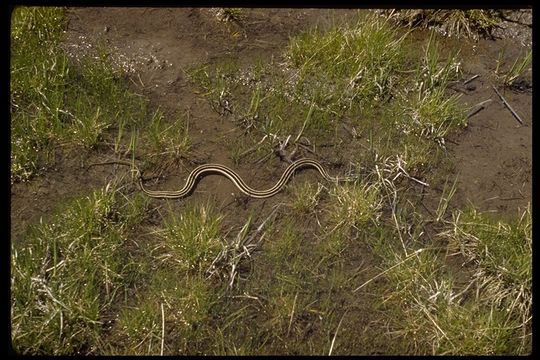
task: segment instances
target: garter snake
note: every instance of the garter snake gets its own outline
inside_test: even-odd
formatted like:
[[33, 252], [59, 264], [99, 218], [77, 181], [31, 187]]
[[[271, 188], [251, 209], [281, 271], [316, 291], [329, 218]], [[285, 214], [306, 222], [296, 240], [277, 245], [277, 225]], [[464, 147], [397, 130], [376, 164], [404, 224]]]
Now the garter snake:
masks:
[[301, 168], [315, 168], [327, 180], [333, 182], [346, 181], [350, 181], [350, 178], [336, 178], [329, 176], [323, 166], [316, 160], [307, 158], [303, 158], [291, 163], [285, 170], [278, 182], [273, 186], [266, 190], [256, 190], [248, 186], [238, 174], [228, 167], [220, 164], [204, 164], [193, 169], [189, 175], [183, 188], [177, 191], [155, 190], [150, 190], [144, 187], [142, 175], [137, 166], [127, 161], [112, 161], [90, 164], [89, 167], [96, 165], [118, 164], [129, 166], [133, 166], [138, 174], [138, 183], [141, 190], [148, 196], [154, 198], [180, 199], [188, 195], [195, 189], [198, 180], [204, 176], [212, 174], [218, 174], [227, 178], [242, 192], [250, 197], [262, 199], [272, 197], [282, 190], [282, 189], [296, 171]]

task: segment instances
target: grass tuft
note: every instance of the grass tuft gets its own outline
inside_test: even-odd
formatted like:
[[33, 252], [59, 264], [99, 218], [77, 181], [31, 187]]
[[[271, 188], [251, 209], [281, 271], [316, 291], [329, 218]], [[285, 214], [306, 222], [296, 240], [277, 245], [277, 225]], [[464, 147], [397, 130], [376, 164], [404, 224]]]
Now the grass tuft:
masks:
[[359, 21], [354, 26], [343, 28], [337, 28], [324, 32], [317, 29], [311, 30], [293, 38], [285, 55], [293, 68], [297, 70], [295, 89], [295, 94], [306, 99], [313, 99], [319, 106], [335, 112], [342, 106], [349, 106], [353, 103], [363, 106], [370, 106], [373, 102], [382, 101], [389, 96], [393, 86], [397, 70], [401, 68], [403, 59], [402, 55], [403, 41], [405, 37], [397, 37], [397, 30], [382, 19], [373, 15]]
[[74, 64], [59, 46], [65, 21], [65, 9], [52, 7], [17, 7], [13, 13], [11, 35], [11, 83], [11, 182], [27, 180], [49, 164], [50, 156], [55, 148], [66, 145], [73, 145], [88, 149], [97, 145], [103, 138], [107, 129], [123, 118], [130, 119], [128, 126], [139, 126], [146, 113], [146, 102], [127, 90], [120, 73], [115, 72], [105, 56], [99, 56], [97, 60], [83, 59], [80, 63]]
[[503, 18], [504, 12], [500, 10], [482, 10], [478, 9], [464, 10], [439, 10], [412, 9], [408, 10], [390, 10], [384, 11], [388, 16], [403, 24], [412, 28], [437, 28], [445, 35], [449, 36], [466, 37], [477, 39], [481, 36], [491, 38], [494, 30], [498, 27]]
[[179, 215], [172, 213], [164, 219], [165, 228], [161, 235], [164, 241], [164, 251], [162, 258], [173, 263], [183, 270], [188, 270], [197, 273], [201, 273], [207, 270], [212, 261], [217, 255], [222, 247], [222, 239], [220, 233], [220, 228], [222, 217], [215, 212], [214, 208], [209, 205], [202, 205], [188, 208]]
[[524, 354], [530, 352], [531, 340], [531, 278], [531, 223], [530, 210], [526, 210], [518, 222], [510, 223], [493, 219], [472, 209], [456, 211], [449, 229], [438, 234], [449, 241], [448, 249], [451, 256], [461, 255], [472, 268], [467, 273], [471, 275], [465, 283], [442, 265], [441, 252], [434, 248], [407, 248], [405, 254], [395, 239], [388, 243], [389, 237], [374, 246], [374, 250], [381, 256], [385, 264], [383, 273], [389, 281], [389, 287], [383, 303], [389, 313], [390, 335], [399, 337], [406, 342], [407, 351], [419, 354], [452, 354], [456, 355], [489, 354], [495, 355]]
[[496, 75], [499, 79], [505, 86], [510, 87], [514, 86], [524, 75], [527, 71], [531, 71], [530, 65], [532, 60], [532, 50], [527, 51], [524, 55], [516, 58], [508, 70], [501, 74], [501, 68], [502, 58], [504, 54], [504, 49], [499, 55], [495, 72]]
[[148, 153], [149, 157], [161, 159], [176, 159], [187, 156], [191, 147], [191, 142], [188, 133], [189, 129], [189, 125], [187, 121], [180, 116], [173, 121], [164, 121], [165, 117], [161, 110], [157, 109], [154, 113], [148, 125], [147, 142], [149, 146]]
[[402, 109], [404, 116], [398, 116], [397, 125], [406, 135], [411, 134], [417, 137], [424, 137], [428, 139], [433, 139], [444, 145], [444, 139], [450, 131], [464, 127], [466, 123], [466, 111], [460, 103], [458, 95], [447, 96], [446, 88], [450, 82], [458, 79], [460, 74], [460, 64], [456, 59], [458, 54], [450, 54], [445, 62], [441, 62], [439, 46], [433, 39], [433, 32], [425, 48], [424, 55], [416, 70], [413, 87], [404, 91], [401, 95], [398, 107]]
[[[532, 286], [532, 228], [530, 208], [526, 209], [519, 221], [515, 223], [509, 223], [493, 219], [486, 215], [478, 212], [473, 208], [462, 212], [454, 213], [453, 229], [446, 233], [450, 242], [449, 246], [451, 250], [458, 251], [468, 260], [474, 262], [478, 268], [476, 276], [482, 279], [489, 294], [488, 298], [494, 300], [497, 305], [507, 306], [509, 311], [515, 311], [524, 322], [530, 314], [530, 306]], [[516, 303], [521, 306], [515, 309]]]
[[122, 344], [115, 350], [120, 354], [155, 355], [166, 354], [191, 353], [195, 343], [199, 341], [204, 329], [203, 324], [209, 320], [211, 308], [215, 300], [216, 294], [211, 284], [200, 274], [190, 274], [184, 273], [179, 277], [177, 273], [169, 268], [164, 267], [154, 272], [149, 280], [149, 286], [135, 299], [131, 305], [121, 310], [115, 329], [115, 338]]
[[143, 210], [145, 203], [125, 201], [115, 196], [114, 192], [96, 191], [92, 195], [69, 204], [48, 222], [33, 226], [27, 234], [22, 247], [12, 246], [11, 273], [11, 292], [12, 336], [14, 349], [24, 354], [70, 354], [96, 350], [104, 327], [103, 316], [108, 312], [123, 286], [124, 265], [121, 247], [126, 239], [128, 226]]
[[307, 181], [301, 183], [293, 185], [295, 186], [290, 188], [292, 193], [291, 196], [292, 198], [291, 205], [294, 211], [300, 214], [310, 214], [315, 212], [318, 205], [322, 196], [322, 192], [324, 188], [321, 184], [317, 183], [317, 184]]
[[347, 227], [360, 227], [372, 223], [376, 224], [381, 215], [382, 203], [381, 195], [377, 186], [369, 184], [357, 184], [349, 185], [337, 186], [330, 194], [332, 201], [329, 209], [333, 222], [337, 224], [336, 227], [343, 225]]

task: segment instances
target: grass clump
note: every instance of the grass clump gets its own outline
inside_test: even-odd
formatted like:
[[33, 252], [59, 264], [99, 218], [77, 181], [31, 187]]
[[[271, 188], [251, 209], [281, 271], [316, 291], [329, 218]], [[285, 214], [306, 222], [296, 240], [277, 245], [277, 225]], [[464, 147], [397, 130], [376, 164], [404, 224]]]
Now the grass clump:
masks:
[[511, 87], [515, 87], [519, 81], [523, 79], [525, 73], [531, 71], [530, 65], [532, 60], [532, 50], [527, 51], [524, 55], [517, 57], [507, 71], [501, 71], [501, 66], [504, 55], [504, 49], [499, 54], [495, 71], [495, 74], [504, 86]]
[[[179, 216], [171, 214], [165, 217], [164, 225], [160, 232], [160, 243], [155, 246], [146, 262], [151, 263], [153, 268], [152, 275], [145, 281], [145, 285], [120, 313], [112, 335], [114, 343], [109, 352], [116, 354], [154, 355], [161, 354], [209, 354], [242, 353], [244, 345], [251, 349], [250, 342], [256, 342], [256, 339], [242, 338], [239, 334], [245, 334], [249, 325], [249, 317], [244, 306], [239, 305], [234, 299], [237, 293], [233, 284], [242, 283], [238, 273], [245, 271], [242, 264], [246, 251], [248, 256], [257, 244], [251, 243], [251, 220], [247, 221], [232, 241], [226, 242], [220, 231], [221, 217], [211, 205], [187, 207]], [[216, 274], [227, 276], [212, 276]]]
[[231, 94], [234, 82], [233, 81], [234, 77], [238, 74], [239, 69], [236, 63], [228, 61], [220, 64], [214, 68], [210, 68], [207, 66], [201, 66], [188, 69], [187, 74], [191, 80], [199, 85], [203, 90], [202, 95], [207, 96], [210, 100], [211, 105], [216, 112], [223, 116], [224, 116], [233, 112], [234, 108], [230, 102]]
[[451, 246], [454, 250], [460, 251], [465, 257], [475, 262], [487, 271], [495, 273], [501, 272], [501, 279], [504, 283], [513, 284], [524, 284], [531, 279], [531, 263], [532, 247], [530, 210], [527, 210], [516, 225], [494, 220], [472, 208], [462, 212], [454, 213], [453, 234], [447, 234], [452, 241]]
[[329, 211], [336, 226], [354, 227], [358, 228], [371, 223], [376, 224], [381, 214], [382, 204], [382, 198], [378, 186], [371, 184], [355, 184], [349, 185], [337, 186], [331, 193], [331, 203]]
[[405, 25], [414, 28], [429, 28], [434, 27], [439, 29], [445, 34], [449, 36], [468, 37], [476, 39], [480, 36], [491, 38], [494, 30], [498, 27], [502, 20], [504, 15], [502, 10], [482, 10], [478, 9], [462, 10], [443, 10], [421, 9], [410, 9], [408, 10], [390, 10], [384, 11], [388, 16]]
[[[222, 263], [216, 260], [227, 245], [220, 229], [222, 218], [210, 204], [197, 206], [188, 206], [179, 215], [172, 212], [164, 217], [163, 227], [158, 230], [158, 243], [152, 246], [148, 256], [139, 259], [144, 268], [151, 268], [151, 274], [145, 277], [134, 297], [127, 300], [125, 306], [118, 311], [118, 319], [111, 331], [111, 346], [104, 353], [139, 355], [182, 354], [206, 354], [219, 344], [218, 332], [222, 335], [226, 327], [222, 327], [220, 318], [226, 319], [222, 296], [229, 282], [212, 276], [212, 271], [218, 271], [217, 267], [225, 267]], [[238, 237], [244, 236], [242, 230]], [[249, 221], [245, 228], [249, 229]]]
[[295, 93], [308, 99], [312, 99], [323, 108], [325, 104], [330, 104], [329, 109], [336, 111], [342, 106], [357, 102], [361, 106], [369, 106], [375, 102], [382, 101], [388, 97], [393, 88], [396, 72], [401, 68], [403, 59], [403, 44], [404, 36], [398, 38], [396, 29], [388, 25], [386, 21], [376, 16], [370, 16], [349, 27], [338, 27], [329, 31], [323, 32], [317, 29], [312, 30], [293, 38], [287, 50], [286, 56], [293, 68], [298, 70], [298, 77], [295, 86]]
[[343, 252], [348, 248], [348, 239], [350, 239], [347, 232], [342, 229], [338, 229], [338, 230], [330, 232], [321, 238], [320, 242], [316, 245], [316, 251], [320, 254], [321, 258], [321, 264], [325, 264], [326, 260], [338, 261], [342, 261]]
[[[64, 115], [57, 110], [62, 109], [63, 97], [59, 95], [57, 90], [66, 84], [69, 73], [65, 54], [56, 52], [55, 47], [61, 36], [61, 32], [64, 22], [64, 11], [58, 8], [24, 8], [19, 7], [12, 12], [11, 52], [11, 103], [12, 125], [11, 146], [12, 150], [11, 165], [11, 181], [28, 179], [39, 168], [38, 164], [41, 150], [50, 143], [51, 131], [59, 128], [60, 120]], [[51, 114], [56, 121], [50, 121]]]
[[295, 184], [294, 187], [291, 187], [292, 194], [292, 198], [291, 205], [294, 211], [300, 214], [309, 214], [315, 212], [316, 208], [319, 203], [322, 196], [322, 192], [324, 188], [321, 184], [315, 184], [311, 182], [306, 181], [299, 184]]
[[[388, 238], [372, 247], [383, 260], [383, 270], [380, 275], [384, 275], [389, 281], [389, 287], [383, 302], [389, 316], [390, 335], [397, 336], [404, 341], [408, 352], [419, 354], [499, 355], [504, 354], [525, 354], [531, 351], [531, 263], [531, 223], [530, 212], [526, 210], [519, 221], [510, 223], [493, 219], [472, 209], [456, 211], [450, 228], [438, 234], [449, 241], [448, 250], [451, 256], [461, 255], [465, 263], [471, 264], [466, 273], [466, 282], [445, 266], [442, 251], [432, 247], [419, 247], [420, 243], [416, 241], [400, 246], [396, 236]], [[357, 289], [363, 288], [369, 281]]]
[[245, 335], [237, 337], [237, 343], [244, 344], [251, 349], [251, 354], [316, 354], [327, 353], [345, 306], [350, 304], [350, 280], [354, 275], [347, 266], [349, 259], [345, 251], [351, 242], [342, 231], [326, 232], [322, 233], [317, 226], [300, 226], [295, 220], [274, 221], [266, 234], [261, 248], [254, 258], [257, 264], [238, 288], [236, 298], [247, 299], [235, 303], [234, 307], [243, 321], [244, 327], [238, 327], [243, 322], [238, 322], [233, 326], [241, 328], [238, 332]]
[[216, 300], [217, 294], [212, 284], [200, 274], [185, 274], [179, 277], [177, 272], [166, 266], [156, 270], [149, 280], [149, 286], [140, 294], [136, 298], [129, 307], [123, 308], [119, 314], [114, 335], [117, 342], [122, 344], [112, 350], [116, 353], [134, 355], [187, 354], [197, 353], [197, 343], [202, 341], [205, 336], [204, 332], [205, 326], [210, 319], [212, 306]]
[[466, 119], [463, 108], [457, 100], [456, 96], [449, 97], [445, 94], [443, 89], [438, 89], [430, 94], [422, 94], [422, 92], [418, 92], [418, 97], [414, 96], [408, 100], [403, 109], [405, 113], [397, 122], [404, 134], [408, 135], [410, 134], [416, 137], [423, 137], [444, 143], [444, 140], [450, 131], [456, 128], [464, 127]]
[[453, 278], [446, 273], [440, 265], [442, 260], [430, 249], [405, 257], [399, 257], [395, 262], [401, 265], [386, 274], [395, 288], [385, 299], [386, 305], [394, 308], [389, 313], [393, 318], [393, 335], [399, 335], [404, 341], [409, 343], [408, 351], [418, 354], [455, 354], [466, 355], [509, 354], [516, 350], [517, 340], [514, 328], [516, 322], [508, 322], [503, 309], [477, 302], [478, 299], [466, 300], [455, 284]]
[[300, 259], [297, 255], [301, 249], [301, 236], [295, 227], [294, 222], [290, 221], [285, 223], [279, 228], [273, 228], [269, 235], [273, 240], [265, 249], [268, 258], [275, 264], [279, 264], [279, 268], [289, 272], [285, 269], [294, 269], [297, 270], [301, 263]]
[[27, 180], [48, 164], [53, 151], [60, 146], [73, 145], [91, 149], [103, 138], [105, 130], [122, 118], [132, 119], [130, 125], [138, 125], [145, 113], [146, 105], [144, 101], [126, 90], [126, 86], [121, 80], [122, 75], [114, 71], [104, 56], [100, 56], [98, 61], [85, 59], [78, 64], [73, 63], [59, 46], [62, 36], [62, 30], [65, 25], [65, 12], [64, 8], [46, 7], [17, 7], [12, 14], [11, 41], [11, 175], [11, 182]]
[[212, 261], [218, 254], [222, 247], [222, 239], [220, 233], [220, 227], [222, 218], [210, 205], [203, 205], [195, 207], [191, 207], [187, 209], [179, 215], [172, 214], [164, 219], [165, 229], [161, 234], [165, 251], [162, 258], [173, 263], [183, 270], [188, 270], [197, 273], [201, 273], [207, 270]]
[[242, 8], [221, 8], [216, 12], [216, 16], [220, 21], [227, 22], [241, 22], [245, 17], [244, 12]]
[[473, 276], [481, 284], [485, 295], [483, 299], [497, 307], [506, 311], [505, 321], [518, 321], [518, 329], [522, 331], [522, 339], [518, 353], [522, 353], [530, 341], [530, 322], [532, 299], [532, 220], [529, 206], [518, 221], [508, 222], [494, 219], [471, 208], [454, 214], [453, 229], [445, 234], [449, 239], [449, 248], [458, 251], [468, 260], [476, 264], [477, 270]]
[[147, 143], [149, 146], [148, 156], [152, 158], [155, 157], [161, 159], [177, 159], [181, 157], [185, 157], [188, 153], [191, 147], [190, 139], [188, 135], [189, 127], [188, 121], [179, 116], [174, 121], [164, 121], [165, 116], [162, 111], [158, 109], [154, 113], [149, 122], [147, 136]]
[[71, 354], [95, 351], [99, 347], [104, 326], [103, 318], [121, 291], [125, 266], [122, 250], [129, 228], [139, 217], [145, 206], [144, 202], [121, 199], [112, 192], [98, 191], [85, 198], [76, 200], [68, 205], [48, 222], [33, 226], [27, 234], [21, 247], [12, 246], [11, 267], [11, 292], [12, 338], [14, 349], [23, 354]]
[[458, 95], [447, 96], [446, 88], [449, 83], [458, 79], [460, 74], [460, 64], [457, 60], [457, 54], [450, 54], [444, 63], [440, 58], [440, 51], [432, 33], [425, 48], [424, 55], [417, 67], [413, 81], [413, 87], [405, 89], [400, 95], [397, 107], [403, 111], [402, 116], [397, 116], [397, 125], [403, 133], [434, 140], [444, 143], [444, 139], [450, 131], [464, 127], [466, 123], [466, 115], [465, 110], [460, 104]]

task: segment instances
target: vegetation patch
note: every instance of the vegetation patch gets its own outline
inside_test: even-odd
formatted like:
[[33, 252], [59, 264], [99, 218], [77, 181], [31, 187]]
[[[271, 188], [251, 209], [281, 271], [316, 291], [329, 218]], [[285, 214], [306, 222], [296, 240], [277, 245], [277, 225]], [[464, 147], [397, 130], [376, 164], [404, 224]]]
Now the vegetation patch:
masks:
[[125, 285], [124, 278], [128, 267], [123, 248], [131, 227], [140, 219], [145, 210], [146, 202], [122, 197], [111, 191], [97, 191], [87, 197], [68, 203], [50, 222], [36, 225], [29, 230], [24, 241], [26, 245], [21, 248], [12, 247], [11, 264], [11, 306], [13, 347], [22, 353], [43, 354], [67, 354], [93, 352], [99, 348], [101, 337], [106, 328], [107, 316], [122, 294]]
[[[531, 330], [531, 247], [530, 211], [525, 211], [518, 223], [509, 223], [499, 220], [495, 221], [471, 208], [465, 211], [455, 211], [454, 220], [438, 235], [448, 239], [447, 256], [463, 256], [465, 263], [471, 264], [470, 276], [464, 285], [458, 285], [456, 276], [448, 271], [448, 267], [442, 266], [442, 253], [432, 248], [407, 247], [404, 252], [397, 246], [386, 245], [376, 248], [386, 264], [385, 273], [392, 285], [383, 303], [390, 309], [392, 333], [408, 342], [410, 350], [415, 353], [461, 354], [524, 354], [530, 352]], [[497, 251], [505, 249], [503, 254]]]
[[[461, 79], [460, 51], [446, 51], [438, 45], [436, 33], [420, 43], [386, 18], [370, 14], [351, 24], [311, 29], [292, 37], [278, 61], [259, 61], [247, 67], [231, 60], [188, 69], [189, 78], [218, 114], [244, 132], [229, 141], [230, 158], [238, 164], [259, 164], [273, 153], [288, 161], [301, 156], [320, 157], [331, 175], [342, 174], [352, 181], [344, 183], [318, 182], [311, 178], [287, 186], [284, 200], [262, 202], [260, 208], [236, 201], [238, 212], [228, 213], [233, 206], [189, 202], [154, 207], [144, 194], [128, 195], [123, 187], [111, 185], [58, 207], [52, 219], [32, 225], [21, 244], [11, 245], [11, 333], [15, 349], [24, 354], [180, 355], [348, 354], [362, 352], [364, 344], [378, 342], [390, 353], [427, 354], [526, 354], [531, 350], [532, 260], [531, 209], [527, 209], [519, 220], [498, 219], [471, 208], [454, 210], [448, 205], [457, 185], [444, 187], [437, 210], [422, 209], [424, 191], [433, 182], [432, 169], [445, 166], [446, 138], [467, 126], [466, 111], [447, 86]], [[71, 63], [58, 49], [64, 10], [52, 8], [17, 8], [12, 20], [12, 182], [29, 179], [48, 163], [45, 155], [68, 143], [87, 152], [105, 145], [110, 155], [144, 161], [165, 170], [179, 159], [192, 157], [188, 115], [171, 115], [159, 108], [150, 111], [146, 100], [128, 91], [122, 76], [107, 63], [106, 48], [99, 50], [97, 58]], [[241, 26], [248, 19], [240, 9], [223, 9], [215, 15], [225, 23]], [[527, 56], [505, 73], [509, 82], [528, 65]], [[478, 18], [483, 12], [456, 11], [452, 17]], [[33, 40], [35, 57], [27, 55]], [[453, 33], [465, 25], [453, 25]]]
[[527, 82], [526, 75], [530, 75], [531, 70], [530, 66], [532, 59], [532, 50], [527, 51], [519, 57], [515, 58], [511, 65], [509, 65], [505, 71], [503, 66], [504, 50], [500, 52], [496, 63], [495, 74], [498, 79], [503, 85], [520, 91], [522, 87], [522, 83]]
[[478, 9], [464, 10], [442, 10], [420, 9], [411, 9], [409, 10], [387, 10], [383, 11], [387, 16], [407, 26], [412, 27], [429, 28], [433, 27], [438, 29], [444, 34], [448, 36], [462, 36], [476, 38], [480, 36], [491, 37], [494, 29], [499, 26], [504, 17], [504, 10], [482, 10]]
[[78, 148], [87, 149], [94, 147], [103, 140], [105, 131], [128, 119], [128, 126], [136, 126], [145, 116], [147, 103], [139, 97], [128, 91], [122, 74], [114, 71], [103, 53], [96, 59], [86, 59], [77, 64], [71, 63], [59, 45], [65, 22], [65, 9], [50, 7], [17, 7], [12, 14], [11, 55], [11, 182], [27, 180], [35, 174], [47, 167], [55, 150], [74, 146]]
[[[419, 171], [437, 163], [437, 154], [444, 145], [444, 138], [466, 125], [466, 109], [458, 105], [458, 95], [448, 95], [447, 86], [461, 76], [459, 53], [448, 53], [443, 57], [433, 34], [424, 46], [422, 52], [418, 52], [408, 40], [408, 33], [402, 33], [383, 18], [370, 15], [352, 25], [342, 25], [328, 30], [312, 29], [292, 38], [281, 62], [259, 63], [251, 67], [243, 68], [231, 61], [212, 67], [197, 67], [189, 70], [190, 77], [202, 90], [219, 114], [229, 118], [248, 131], [255, 147], [274, 147], [286, 145], [309, 146], [318, 143], [336, 143], [346, 141], [349, 136], [379, 140], [367, 144], [370, 151], [386, 156], [406, 153], [416, 158], [410, 160], [412, 166]], [[361, 147], [357, 152], [358, 156], [370, 157]], [[235, 150], [234, 159], [240, 159], [239, 150]], [[431, 164], [424, 160], [431, 157]]]

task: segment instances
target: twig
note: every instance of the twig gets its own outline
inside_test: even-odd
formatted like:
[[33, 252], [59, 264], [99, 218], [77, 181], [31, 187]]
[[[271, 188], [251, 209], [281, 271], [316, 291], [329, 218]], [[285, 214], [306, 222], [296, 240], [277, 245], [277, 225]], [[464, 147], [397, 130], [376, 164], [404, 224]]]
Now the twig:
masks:
[[486, 100], [481, 102], [475, 105], [476, 108], [467, 115], [467, 119], [468, 119], [476, 114], [485, 108], [485, 104], [486, 104], [492, 101], [492, 99], [488, 99]]
[[475, 105], [476, 106], [482, 107], [486, 104], [492, 101], [491, 97], [490, 99], [485, 100]]
[[471, 82], [480, 76], [481, 75], [476, 74], [478, 75], [475, 75], [469, 79], [463, 82], [463, 85], [465, 85]]
[[496, 88], [496, 87], [492, 85], [492, 87], [497, 94], [500, 98], [505, 106], [509, 109], [513, 116], [517, 119], [519, 123], [523, 125], [523, 121], [521, 119], [518, 115], [506, 100], [500, 93]]
[[498, 198], [503, 201], [516, 200], [520, 200], [525, 198], [523, 197], [511, 197], [507, 198]]
[[164, 311], [163, 303], [161, 303], [161, 307], [162, 323], [162, 331], [161, 348], [160, 355], [163, 356], [164, 348], [164, 334], [165, 332], [164, 325], [165, 327]]
[[290, 332], [290, 331], [294, 314], [294, 312], [296, 304], [298, 293], [298, 291], [295, 296], [291, 313], [290, 318], [287, 334], [288, 337]]
[[336, 329], [336, 331], [332, 340], [328, 355], [329, 357], [332, 353], [333, 349], [336, 338], [340, 327], [343, 319], [346, 313], [346, 311], [341, 318]]
[[243, 152], [239, 155], [239, 158], [241, 158], [250, 153], [256, 150], [258, 146], [260, 146], [263, 142], [268, 136], [269, 135], [264, 135], [260, 141], [252, 147], [249, 149]]
[[138, 79], [139, 81], [143, 88], [144, 88], [146, 87], [142, 80], [139, 73], [138, 75], [137, 73]]
[[305, 129], [307, 123], [310, 119], [312, 115], [314, 104], [314, 102], [312, 102], [312, 103], [309, 110], [305, 120], [300, 131], [294, 141], [295, 144], [300, 138]]
[[360, 286], [354, 290], [353, 289], [353, 293], [359, 290], [374, 280], [388, 272], [394, 268], [399, 266], [405, 262], [406, 261], [410, 259], [415, 255], [427, 249], [423, 248], [418, 250], [417, 250], [413, 253], [409, 255], [403, 260], [380, 273], [374, 277], [365, 282]]
[[485, 108], [485, 106], [480, 106], [478, 107], [474, 110], [469, 113], [466, 118], [468, 119], [473, 116], [475, 115]]

